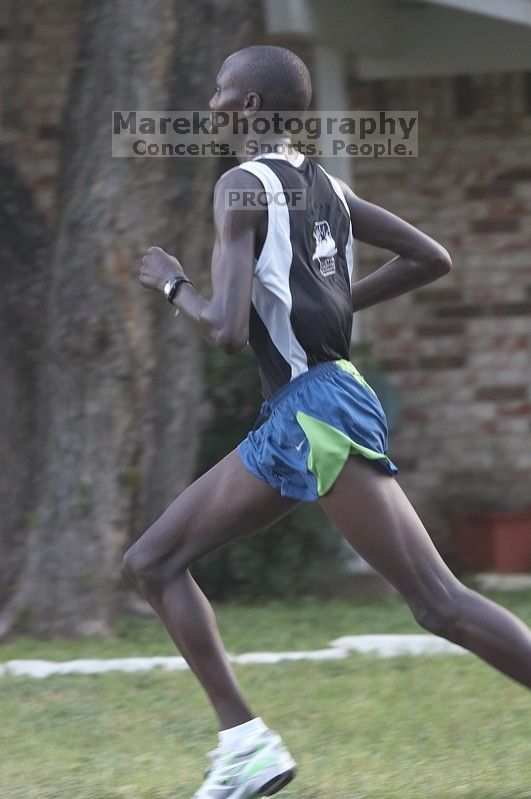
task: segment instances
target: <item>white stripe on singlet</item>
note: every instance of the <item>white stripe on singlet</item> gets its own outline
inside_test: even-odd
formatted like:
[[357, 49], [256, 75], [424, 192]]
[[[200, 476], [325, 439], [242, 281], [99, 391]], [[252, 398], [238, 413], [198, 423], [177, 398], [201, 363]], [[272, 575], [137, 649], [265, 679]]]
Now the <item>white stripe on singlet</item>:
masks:
[[[290, 237], [290, 225], [289, 212], [286, 205], [272, 201], [268, 203], [268, 221], [266, 238], [260, 255], [256, 263], [252, 289], [252, 302], [269, 333], [273, 343], [287, 363], [291, 366], [291, 379], [308, 370], [308, 361], [306, 353], [296, 337], [291, 324], [290, 317], [292, 302], [289, 280], [293, 255]], [[276, 174], [265, 163], [245, 162], [240, 167], [256, 176], [262, 183], [265, 191], [279, 197], [285, 190]]]

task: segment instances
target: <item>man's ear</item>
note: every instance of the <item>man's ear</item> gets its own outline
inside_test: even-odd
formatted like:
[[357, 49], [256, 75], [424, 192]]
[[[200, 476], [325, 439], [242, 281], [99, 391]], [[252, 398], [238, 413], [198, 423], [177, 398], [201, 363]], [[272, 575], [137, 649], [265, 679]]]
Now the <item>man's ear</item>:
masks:
[[243, 109], [244, 115], [249, 116], [253, 114], [258, 112], [261, 108], [263, 103], [262, 99], [258, 93], [254, 92], [251, 92], [246, 95], [244, 102], [244, 106]]

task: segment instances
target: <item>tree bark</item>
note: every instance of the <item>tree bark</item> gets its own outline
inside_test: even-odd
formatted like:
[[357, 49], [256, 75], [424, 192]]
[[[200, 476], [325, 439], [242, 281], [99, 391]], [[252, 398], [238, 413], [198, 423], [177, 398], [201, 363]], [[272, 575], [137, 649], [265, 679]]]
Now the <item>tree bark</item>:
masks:
[[166, 0], [87, 0], [81, 45], [63, 123], [62, 165], [58, 199], [58, 220], [47, 289], [47, 327], [40, 373], [39, 415], [44, 461], [40, 474], [35, 528], [27, 543], [26, 557], [17, 589], [0, 617], [0, 638], [20, 626], [36, 635], [109, 635], [117, 608], [117, 588], [122, 576], [121, 555], [131, 541], [185, 487], [193, 474], [200, 432], [202, 375], [199, 337], [158, 297], [142, 290], [137, 278], [142, 253], [153, 243], [176, 253], [193, 281], [201, 286], [209, 242], [211, 192], [217, 166], [214, 159], [110, 158], [112, 109], [206, 108], [218, 66], [225, 55], [245, 43], [258, 24], [257, 1], [197, 0], [193, 3]]
[[4, 466], [0, 472], [0, 604], [6, 601], [14, 584], [24, 551], [24, 542], [34, 522], [31, 512], [40, 457], [37, 434], [37, 395], [38, 366], [44, 327], [41, 310], [45, 295], [46, 269], [45, 249], [49, 243], [47, 229], [34, 210], [31, 193], [4, 156], [0, 154], [0, 267], [2, 275], [2, 289], [0, 295], [0, 446]]

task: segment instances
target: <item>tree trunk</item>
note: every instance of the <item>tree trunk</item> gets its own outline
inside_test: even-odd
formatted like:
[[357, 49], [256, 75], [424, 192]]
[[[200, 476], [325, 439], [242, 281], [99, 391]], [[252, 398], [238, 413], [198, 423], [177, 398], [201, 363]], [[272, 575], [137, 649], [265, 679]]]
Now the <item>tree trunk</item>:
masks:
[[23, 556], [24, 542], [33, 524], [31, 508], [36, 486], [35, 480], [41, 455], [37, 437], [37, 406], [36, 402], [38, 366], [44, 327], [41, 310], [46, 282], [46, 261], [44, 254], [47, 243], [47, 230], [34, 211], [31, 193], [23, 184], [12, 167], [2, 155], [0, 159], [0, 267], [2, 271], [2, 289], [0, 295], [0, 446], [4, 467], [0, 471], [0, 604], [6, 601], [13, 586]]
[[212, 157], [200, 160], [110, 158], [111, 110], [206, 107], [221, 58], [245, 42], [257, 21], [257, 3], [244, 0], [198, 0], [193, 4], [168, 0], [87, 0], [81, 48], [65, 113], [57, 228], [47, 289], [47, 332], [41, 364], [39, 405], [44, 463], [40, 475], [35, 530], [30, 538], [17, 590], [0, 618], [0, 638], [22, 619], [24, 628], [38, 635], [108, 634], [112, 630], [123, 550], [192, 478], [199, 436], [202, 380], [199, 336], [181, 319], [176, 319], [161, 297], [143, 291], [137, 279], [142, 253], [153, 243], [176, 253], [194, 282], [201, 285], [209, 236], [211, 192], [217, 165]]

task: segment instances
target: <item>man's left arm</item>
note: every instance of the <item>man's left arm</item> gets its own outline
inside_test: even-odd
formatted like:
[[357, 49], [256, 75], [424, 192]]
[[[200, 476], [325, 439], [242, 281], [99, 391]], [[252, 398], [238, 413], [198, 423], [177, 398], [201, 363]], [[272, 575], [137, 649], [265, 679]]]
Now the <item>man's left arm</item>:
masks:
[[[205, 341], [229, 354], [237, 352], [247, 344], [249, 333], [249, 317], [255, 256], [255, 246], [261, 211], [251, 211], [234, 202], [231, 208], [227, 200], [230, 192], [259, 190], [262, 186], [256, 177], [242, 170], [235, 170], [221, 177], [216, 185], [214, 196], [215, 241], [211, 264], [212, 298], [207, 300], [189, 283], [181, 283], [172, 302], [192, 324]], [[161, 292], [166, 281], [176, 276], [186, 276], [179, 261], [158, 247], [151, 247], [144, 258], [140, 273], [140, 282], [146, 288]]]
[[352, 303], [354, 312], [393, 298], [423, 286], [447, 274], [453, 265], [448, 251], [436, 241], [403, 219], [381, 207], [360, 198], [342, 181], [338, 180], [343, 191], [350, 215], [354, 236], [359, 240], [378, 247], [395, 252], [396, 256], [375, 271], [352, 284]]

